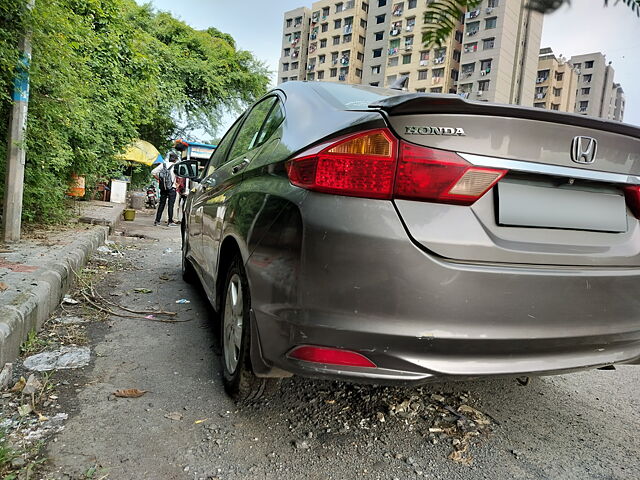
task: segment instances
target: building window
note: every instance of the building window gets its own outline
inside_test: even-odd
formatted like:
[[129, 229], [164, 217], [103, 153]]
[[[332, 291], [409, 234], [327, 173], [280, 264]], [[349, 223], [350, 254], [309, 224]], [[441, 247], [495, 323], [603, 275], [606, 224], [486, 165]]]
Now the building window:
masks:
[[314, 81], [315, 79], [315, 73], [313, 72], [311, 72], [307, 74], [307, 80], [310, 81]]
[[592, 75], [590, 74], [587, 74], [583, 75], [583, 82], [586, 83], [590, 83], [592, 79]]
[[288, 77], [282, 77], [281, 82], [282, 83], [286, 83], [288, 81]]
[[579, 104], [579, 111], [581, 112], [585, 112], [588, 108], [589, 101], [580, 101]]
[[296, 17], [295, 20], [294, 26], [298, 26], [302, 25], [302, 20], [304, 19], [300, 16], [301, 17]]
[[367, 3], [363, 2], [362, 5], [362, 10], [368, 13], [368, 9], [369, 7]]
[[375, 75], [380, 74], [381, 70], [381, 65], [376, 65], [371, 67], [371, 71], [372, 75]]
[[419, 70], [418, 73], [418, 80], [426, 80], [428, 76], [428, 70]]
[[485, 29], [492, 29], [496, 28], [497, 22], [497, 17], [493, 17], [485, 20]]
[[292, 19], [286, 19], [286, 27], [289, 28], [292, 26]]
[[381, 14], [376, 16], [376, 22], [377, 24], [381, 24], [385, 22], [385, 14]]
[[384, 36], [384, 31], [374, 32], [374, 37], [375, 41], [378, 41], [383, 40]]
[[391, 84], [396, 80], [397, 76], [395, 75], [390, 75], [389, 77], [388, 75], [386, 81], [387, 85]]
[[397, 56], [393, 56], [395, 57], [390, 57], [388, 60], [388, 66], [393, 67], [393, 66], [397, 66], [399, 64], [399, 60]]
[[321, 32], [327, 32], [329, 28], [329, 24], [327, 23], [323, 23], [321, 26]]
[[350, 43], [352, 40], [352, 35], [350, 34], [348, 34], [343, 36], [343, 43]]
[[558, 111], [560, 106], [559, 104], [551, 104], [551, 110], [553, 110]]
[[563, 79], [564, 73], [562, 72], [555, 72], [555, 80], [558, 81], [562, 81]]
[[480, 27], [480, 23], [479, 21], [475, 21], [467, 24], [467, 36], [471, 36], [476, 34], [479, 31]]
[[339, 12], [343, 11], [343, 4], [342, 2], [335, 4], [335, 13], [339, 13]]
[[283, 63], [283, 71], [288, 71], [289, 69], [289, 63]]
[[332, 45], [339, 45], [340, 43], [340, 36], [336, 36], [332, 37]]
[[319, 80], [323, 80], [324, 78], [324, 73], [326, 72], [322, 71], [318, 71], [317, 74], [317, 79]]
[[338, 60], [338, 52], [332, 52], [331, 57], [332, 55], [332, 64], [337, 64]]
[[557, 97], [561, 96], [562, 88], [558, 88], [554, 87], [553, 90], [553, 95]]
[[581, 93], [584, 95], [589, 95], [590, 93], [590, 87], [585, 87], [587, 88], [582, 88]]
[[495, 45], [495, 38], [489, 38], [483, 40], [483, 49], [485, 50], [489, 49], [493, 49]]
[[463, 63], [461, 71], [462, 71], [463, 76], [464, 75], [467, 77], [471, 76], [474, 73], [475, 69], [475, 62], [472, 63], [464, 64]]
[[424, 88], [417, 88], [416, 91], [416, 93], [425, 93], [426, 91], [426, 89]]
[[285, 48], [284, 51], [284, 55], [282, 56], [286, 57], [290, 56], [290, 48]]
[[534, 103], [534, 105], [535, 108], [540, 108], [544, 109], [546, 106], [547, 105], [543, 102], [538, 102]]
[[330, 77], [336, 77], [337, 75], [337, 68], [331, 68], [330, 71]]
[[320, 48], [325, 48], [327, 45], [327, 39], [321, 39], [320, 42]]
[[299, 62], [294, 62], [292, 63], [291, 64], [291, 69], [293, 70], [297, 70], [299, 66]]
[[359, 36], [359, 42], [361, 45], [365, 45], [366, 41], [365, 37], [361, 36]]
[[323, 54], [318, 56], [318, 63], [321, 64], [325, 63], [326, 59], [326, 56]]
[[416, 8], [417, 4], [417, 0], [409, 0], [408, 2], [407, 9], [412, 9]]
[[486, 60], [481, 60], [480, 65], [480, 74], [483, 75], [489, 74], [491, 71], [492, 62], [491, 58]]
[[403, 64], [407, 64], [411, 63], [411, 54], [407, 54], [402, 56], [402, 62]]
[[375, 82], [370, 82], [370, 84], [368, 85], [377, 87], [379, 86], [379, 82], [377, 81]]
[[356, 69], [355, 73], [357, 77], [361, 78], [362, 76], [362, 70], [357, 68]]
[[360, 22], [361, 27], [364, 29], [368, 28], [367, 27], [367, 21], [363, 19], [361, 19]]
[[499, 4], [499, 0], [488, 0], [488, 8], [496, 8]]
[[386, 6], [387, 2], [387, 0], [378, 0], [378, 8], [385, 6]]
[[481, 80], [483, 81], [478, 81], [478, 91], [480, 91], [484, 92], [489, 90], [489, 88], [490, 80]]
[[580, 69], [582, 64], [580, 63], [576, 63], [575, 62], [574, 67], [579, 70]]
[[585, 69], [589, 69], [593, 68], [594, 64], [594, 61], [586, 61], [585, 64]]
[[432, 88], [430, 89], [430, 93], [442, 93], [442, 87], [435, 87], [437, 88]]
[[340, 19], [334, 20], [334, 29], [338, 29], [341, 28], [342, 22], [341, 18]]
[[468, 84], [464, 84], [460, 85], [460, 90], [459, 88], [460, 93], [469, 93], [472, 91], [473, 85], [472, 83], [466, 83]]
[[463, 34], [461, 31], [457, 30], [455, 33], [455, 41], [459, 43], [462, 43], [463, 41]]
[[471, 42], [473, 43], [468, 43], [464, 45], [463, 49], [464, 53], [469, 53], [476, 52], [478, 48], [478, 42]]
[[373, 58], [377, 58], [382, 56], [382, 48], [378, 48], [380, 49], [373, 49]]
[[330, 11], [330, 7], [324, 7], [322, 11], [322, 16], [325, 18], [329, 15]]

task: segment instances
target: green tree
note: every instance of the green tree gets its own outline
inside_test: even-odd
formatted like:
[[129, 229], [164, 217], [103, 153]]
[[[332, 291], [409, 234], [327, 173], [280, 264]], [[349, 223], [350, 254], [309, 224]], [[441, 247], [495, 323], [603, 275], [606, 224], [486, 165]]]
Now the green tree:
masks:
[[[435, 0], [430, 3], [429, 7], [424, 15], [424, 20], [425, 26], [422, 33], [422, 39], [423, 43], [426, 47], [441, 46], [453, 31], [459, 19], [463, 16], [465, 12], [474, 10], [481, 4], [481, 0]], [[544, 13], [550, 13], [555, 11], [565, 4], [571, 4], [570, 0], [530, 0], [527, 5], [527, 8]], [[614, 4], [623, 3], [625, 4], [640, 17], [640, 0], [615, 0]], [[610, 2], [607, 0], [603, 0], [605, 8]]]
[[[31, 16], [26, 15], [25, 0], [3, 0], [0, 4], [0, 138], [6, 138], [12, 81], [18, 56], [17, 43], [27, 25], [32, 31], [33, 57], [31, 71], [31, 93], [27, 133], [27, 162], [25, 176], [24, 216], [26, 220], [52, 222], [64, 219], [64, 195], [72, 173], [86, 176], [89, 187], [97, 179], [118, 174], [124, 167], [117, 157], [134, 138], [143, 138], [163, 150], [177, 132], [198, 128], [214, 135], [223, 112], [241, 109], [265, 92], [269, 81], [266, 68], [248, 52], [237, 49], [232, 37], [213, 28], [197, 31], [166, 13], [154, 11], [149, 5], [139, 6], [132, 0], [37, 0]], [[0, 179], [3, 175], [6, 155], [6, 142], [0, 142]]]

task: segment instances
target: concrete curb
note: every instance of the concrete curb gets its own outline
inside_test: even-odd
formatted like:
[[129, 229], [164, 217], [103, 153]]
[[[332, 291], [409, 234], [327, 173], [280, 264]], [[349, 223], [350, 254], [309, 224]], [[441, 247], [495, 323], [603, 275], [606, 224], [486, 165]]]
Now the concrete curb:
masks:
[[28, 288], [23, 288], [7, 302], [0, 306], [0, 367], [6, 363], [14, 360], [19, 354], [21, 345], [30, 331], [40, 329], [45, 321], [57, 307], [64, 295], [70, 288], [74, 280], [74, 272], [79, 272], [87, 262], [97, 247], [105, 243], [110, 227], [97, 226], [92, 230], [79, 234], [77, 239], [70, 245], [62, 248], [56, 254], [56, 260], [48, 262], [29, 275], [31, 281]]

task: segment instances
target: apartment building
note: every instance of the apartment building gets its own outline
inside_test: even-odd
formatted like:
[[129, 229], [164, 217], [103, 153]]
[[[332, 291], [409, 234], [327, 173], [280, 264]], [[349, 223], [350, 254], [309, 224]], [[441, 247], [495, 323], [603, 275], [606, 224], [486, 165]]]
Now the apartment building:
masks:
[[429, 49], [425, 48], [422, 43], [422, 34], [424, 15], [429, 3], [425, 1], [411, 0], [395, 1], [391, 6], [386, 56], [387, 56], [384, 82], [384, 86], [390, 86], [399, 76], [408, 76], [409, 80], [407, 87], [410, 91], [434, 93], [456, 93], [456, 83], [458, 79], [463, 24], [459, 21], [455, 30], [441, 46]]
[[311, 80], [337, 81], [354, 84], [358, 84], [362, 82], [365, 43], [366, 39], [368, 8], [368, 2], [361, 0], [340, 1], [330, 0], [322, 0], [312, 4], [312, 8], [306, 79]]
[[615, 121], [623, 122], [624, 118], [625, 105], [626, 101], [625, 98], [624, 91], [620, 84], [616, 83], [613, 85], [614, 93], [612, 96], [612, 113], [610, 118]]
[[470, 99], [531, 106], [533, 102], [543, 19], [543, 15], [525, 8], [529, 0], [483, 0], [477, 9], [466, 13], [462, 51], [460, 62], [461, 68], [458, 83], [458, 93], [467, 95]]
[[309, 9], [305, 7], [301, 7], [284, 13], [283, 34], [283, 38], [278, 73], [278, 79], [277, 83], [282, 83], [291, 80], [304, 80], [305, 78], [309, 40], [310, 24], [310, 20], [311, 14]]
[[570, 57], [571, 62], [579, 73], [575, 109], [576, 113], [608, 119], [612, 119], [615, 115], [615, 107], [611, 109], [612, 101], [614, 105], [618, 94], [613, 81], [615, 71], [611, 65], [607, 64], [605, 55], [599, 52]]
[[390, 32], [389, 28], [391, 20], [391, 4], [392, 0], [371, 0], [369, 6], [369, 13], [367, 23], [368, 26], [366, 35], [365, 54], [362, 83], [375, 86], [384, 86], [385, 79], [389, 36]]
[[575, 107], [576, 93], [578, 75], [572, 64], [562, 56], [556, 57], [551, 48], [544, 48], [540, 50], [533, 103], [534, 107], [566, 112], [574, 112]]

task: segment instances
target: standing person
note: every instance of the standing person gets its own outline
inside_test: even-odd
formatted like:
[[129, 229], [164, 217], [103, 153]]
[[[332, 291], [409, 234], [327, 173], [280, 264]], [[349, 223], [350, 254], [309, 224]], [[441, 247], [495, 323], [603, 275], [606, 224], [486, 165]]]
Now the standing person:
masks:
[[187, 196], [187, 179], [179, 176], [176, 180], [176, 189], [178, 197], [178, 202], [176, 202], [175, 218], [178, 223], [182, 223], [184, 210], [184, 204], [186, 200]]
[[168, 199], [168, 226], [177, 226], [178, 224], [174, 222], [173, 217], [174, 206], [176, 198], [176, 177], [173, 169], [174, 165], [178, 158], [175, 153], [170, 153], [167, 160], [152, 170], [152, 174], [159, 184], [160, 194], [160, 202], [158, 208], [154, 225], [159, 225], [161, 221], [162, 215]]

